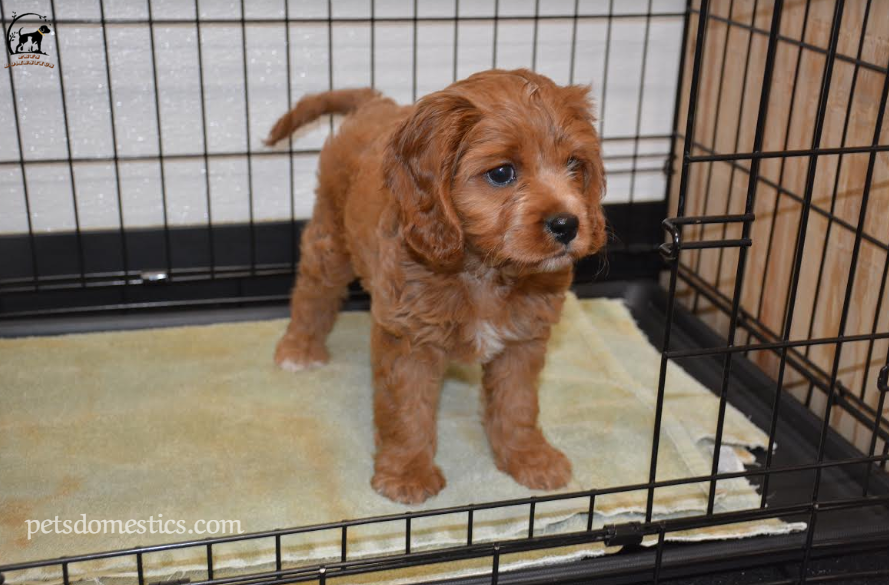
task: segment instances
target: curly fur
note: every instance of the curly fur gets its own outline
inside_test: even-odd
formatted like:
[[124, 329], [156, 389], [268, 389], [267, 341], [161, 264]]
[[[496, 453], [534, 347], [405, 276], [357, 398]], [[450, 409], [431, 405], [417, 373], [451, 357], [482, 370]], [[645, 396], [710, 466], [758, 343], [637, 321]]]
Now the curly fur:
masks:
[[[325, 113], [348, 113], [338, 133], [325, 144], [319, 158], [319, 183], [314, 211], [302, 237], [299, 271], [291, 302], [291, 321], [276, 349], [275, 360], [282, 367], [294, 370], [327, 362], [326, 341], [349, 283], [357, 276], [372, 298], [371, 348], [374, 378], [375, 472], [371, 484], [380, 494], [404, 503], [419, 503], [443, 489], [446, 480], [435, 463], [437, 402], [441, 381], [449, 359], [483, 362], [484, 425], [498, 467], [532, 490], [564, 487], [572, 475], [569, 460], [546, 441], [538, 425], [537, 378], [543, 366], [551, 326], [558, 321], [564, 295], [571, 282], [574, 261], [599, 250], [605, 243], [605, 223], [600, 202], [604, 189], [604, 174], [587, 86], [561, 86], [528, 70], [493, 70], [474, 75], [426, 97], [413, 106], [402, 106], [370, 89], [344, 90], [307, 96], [277, 123], [267, 141], [273, 145], [307, 122]], [[578, 234], [566, 247], [546, 230], [545, 219], [556, 213], [571, 213], [579, 218]], [[507, 163], [515, 165], [517, 181], [499, 188], [485, 180], [485, 171]]]

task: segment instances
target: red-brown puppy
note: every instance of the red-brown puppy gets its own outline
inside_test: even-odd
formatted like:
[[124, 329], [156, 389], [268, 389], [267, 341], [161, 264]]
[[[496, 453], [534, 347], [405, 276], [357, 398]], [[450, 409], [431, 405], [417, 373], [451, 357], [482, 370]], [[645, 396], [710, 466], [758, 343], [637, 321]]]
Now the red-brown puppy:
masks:
[[547, 442], [538, 426], [537, 384], [552, 324], [557, 323], [575, 260], [601, 249], [605, 240], [605, 223], [600, 203], [604, 187], [604, 175], [587, 86], [560, 87], [547, 78], [527, 70], [492, 70], [474, 75], [426, 97], [413, 106], [401, 106], [369, 89], [334, 91], [305, 97], [274, 126], [267, 143], [276, 143], [307, 122], [327, 113], [348, 113], [337, 135], [328, 140], [320, 154], [317, 202], [302, 238], [299, 272], [291, 302], [291, 321], [276, 350], [275, 360], [282, 369], [297, 370], [327, 362], [326, 341], [349, 283], [357, 276], [372, 296], [372, 354], [376, 440], [374, 490], [398, 502], [419, 503], [442, 490], [446, 481], [433, 459], [436, 451], [436, 412], [443, 373], [450, 358], [483, 363], [484, 423], [497, 466], [529, 489], [552, 489], [564, 486], [572, 476], [569, 460]]

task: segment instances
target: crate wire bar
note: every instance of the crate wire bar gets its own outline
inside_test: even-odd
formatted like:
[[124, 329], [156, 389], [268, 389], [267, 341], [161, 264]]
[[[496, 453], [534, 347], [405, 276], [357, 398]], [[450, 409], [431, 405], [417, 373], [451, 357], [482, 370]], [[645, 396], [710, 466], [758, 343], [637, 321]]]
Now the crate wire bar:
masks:
[[[453, 16], [419, 16], [415, 1], [412, 17], [375, 16], [375, 0], [370, 1], [370, 16], [334, 16], [334, 1], [328, 1], [328, 18], [298, 18], [291, 14], [289, 2], [285, 2], [283, 19], [247, 17], [246, 7], [240, 5], [240, 14], [231, 18], [167, 17], [152, 11], [151, 2], [146, 2], [147, 19], [106, 17], [105, 1], [98, 2], [99, 19], [57, 17], [53, 0], [49, 17], [59, 27], [56, 38], [63, 38], [67, 29], [79, 25], [102, 25], [107, 103], [115, 104], [114, 81], [109, 56], [108, 26], [148, 24], [156, 133], [156, 154], [127, 154], [117, 151], [120, 138], [115, 107], [108, 107], [112, 150], [110, 157], [73, 155], [62, 51], [58, 51], [61, 104], [65, 122], [67, 157], [24, 157], [19, 111], [13, 115], [19, 144], [17, 159], [0, 159], [0, 168], [15, 164], [20, 168], [23, 195], [28, 221], [26, 246], [31, 257], [28, 266], [20, 268], [16, 274], [0, 274], [0, 293], [8, 295], [101, 287], [121, 291], [121, 302], [99, 306], [20, 310], [5, 307], [0, 297], [0, 319], [43, 314], [48, 311], [67, 312], [108, 310], [115, 311], [134, 301], [127, 296], [129, 289], [152, 282], [152, 276], [159, 273], [164, 283], [190, 283], [207, 280], [293, 275], [298, 258], [295, 253], [302, 222], [296, 218], [294, 172], [289, 172], [290, 214], [288, 225], [291, 255], [286, 261], [270, 262], [257, 256], [257, 223], [255, 214], [253, 161], [286, 158], [292, 170], [295, 156], [318, 155], [320, 147], [294, 149], [292, 137], [287, 151], [258, 150], [251, 148], [250, 83], [245, 81], [244, 123], [247, 148], [213, 152], [208, 134], [207, 85], [202, 28], [217, 25], [240, 25], [243, 80], [248, 80], [247, 38], [249, 25], [283, 24], [288, 38], [293, 24], [327, 24], [328, 56], [328, 89], [334, 89], [334, 41], [336, 25], [368, 25], [370, 33], [370, 84], [374, 86], [377, 62], [374, 32], [378, 23], [404, 23], [413, 26], [411, 97], [417, 97], [417, 27], [419, 23], [454, 23], [454, 79], [458, 78], [459, 30], [462, 24], [492, 22], [494, 40], [491, 66], [498, 65], [497, 34], [501, 21], [533, 23], [532, 66], [537, 64], [539, 22], [572, 22], [570, 77], [573, 82], [576, 72], [577, 22], [607, 22], [604, 71], [600, 92], [596, 91], [604, 144], [631, 145], [627, 154], [605, 155], [606, 164], [613, 164], [612, 176], [629, 175], [629, 205], [635, 201], [638, 175], [662, 172], [667, 151], [640, 152], [640, 143], [655, 141], [665, 144], [674, 137], [668, 133], [641, 134], [648, 44], [644, 43], [635, 112], [635, 132], [627, 135], [609, 134], [605, 128], [612, 22], [645, 20], [646, 40], [652, 18], [663, 20], [684, 18], [687, 13], [654, 8], [653, 1], [646, 0], [645, 10], [619, 11], [610, 0], [607, 12], [580, 12], [579, 0], [574, 2], [574, 12], [561, 14], [541, 14], [539, 1], [535, 3], [533, 14], [500, 16], [499, 0], [495, 3], [493, 16], [463, 15], [459, 0], [455, 2]], [[195, 43], [199, 78], [202, 149], [191, 152], [169, 152], [164, 149], [161, 91], [158, 80], [156, 28], [171, 25], [194, 25], [199, 41]], [[32, 213], [27, 170], [60, 164], [67, 164], [71, 181], [75, 241], [79, 262], [49, 269], [43, 265], [58, 259], [44, 259], [39, 253], [41, 236], [31, 222]], [[118, 269], [93, 270], [87, 267], [75, 174], [78, 165], [111, 162], [114, 166], [114, 189], [116, 204], [119, 257], [113, 260]], [[203, 162], [206, 217], [204, 254], [189, 266], [177, 265], [173, 257], [176, 245], [170, 238], [178, 229], [170, 224], [166, 164], [184, 161]], [[247, 168], [247, 263], [233, 263], [217, 257], [221, 235], [214, 211], [214, 189], [210, 177], [211, 161], [245, 160]], [[162, 216], [161, 254], [134, 267], [134, 249], [144, 246], [126, 220], [126, 201], [122, 194], [122, 164], [157, 163]], [[268, 302], [265, 295], [237, 294], [238, 303]], [[289, 49], [287, 53], [288, 102], [294, 102]], [[17, 104], [16, 81], [9, 70], [13, 105]], [[151, 306], [158, 307], [181, 305], [181, 301], [158, 301]], [[4, 27], [8, 24], [9, 7], [0, 2]], [[194, 0], [194, 15], [201, 14], [200, 0]], [[205, 304], [227, 301], [216, 297]], [[189, 305], [200, 303], [193, 298]]]

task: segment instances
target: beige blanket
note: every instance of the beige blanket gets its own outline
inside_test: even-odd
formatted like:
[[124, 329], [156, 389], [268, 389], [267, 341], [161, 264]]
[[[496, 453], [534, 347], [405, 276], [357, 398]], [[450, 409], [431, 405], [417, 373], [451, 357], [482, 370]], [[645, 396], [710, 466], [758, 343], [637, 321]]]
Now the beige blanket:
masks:
[[[0, 564], [197, 538], [197, 534], [28, 534], [28, 520], [140, 520], [159, 519], [181, 521], [187, 531], [199, 520], [237, 520], [245, 533], [401, 512], [407, 509], [376, 495], [369, 486], [372, 469], [371, 377], [368, 356], [369, 315], [365, 313], [343, 313], [329, 340], [332, 362], [322, 369], [292, 375], [272, 367], [272, 348], [286, 322], [272, 321], [0, 341]], [[569, 492], [647, 482], [660, 354], [647, 342], [620, 301], [579, 301], [572, 296], [566, 301], [562, 322], [554, 331], [541, 384], [541, 424], [547, 437], [570, 457], [575, 471]], [[439, 416], [439, 463], [448, 481], [445, 491], [415, 510], [534, 495], [495, 468], [479, 419], [479, 367], [453, 366], [444, 385]], [[709, 475], [718, 399], [684, 372], [670, 364], [658, 464], [658, 480]], [[734, 408], [727, 408], [722, 468], [739, 469], [750, 448], [765, 447], [767, 437]], [[403, 522], [355, 528], [349, 531], [349, 558], [399, 551], [404, 545]], [[339, 531], [283, 538], [284, 560], [304, 564], [339, 558]], [[465, 541], [465, 514], [414, 521], [413, 550], [459, 544]], [[656, 517], [698, 515], [706, 510], [708, 483], [658, 489], [655, 502]], [[230, 568], [268, 568], [275, 542], [266, 539], [216, 547], [217, 577]], [[528, 506], [476, 513], [476, 541], [522, 536], [527, 529]], [[535, 523], [536, 534], [584, 529], [586, 499], [538, 505]], [[645, 507], [645, 491], [599, 497], [593, 525], [640, 519]], [[145, 555], [145, 575], [161, 577], [205, 568], [203, 548]], [[671, 536], [676, 539], [722, 538], [786, 532], [802, 526], [768, 521]], [[759, 507], [759, 497], [745, 479], [719, 482], [716, 509], [722, 511]], [[72, 565], [71, 577], [129, 577], [135, 573], [132, 558]], [[601, 545], [531, 555], [505, 562], [506, 568], [604, 553]], [[57, 570], [39, 569], [7, 575], [12, 582], [60, 580]], [[435, 577], [489, 569], [485, 562], [442, 567]], [[419, 578], [415, 574], [390, 576], [393, 581]]]

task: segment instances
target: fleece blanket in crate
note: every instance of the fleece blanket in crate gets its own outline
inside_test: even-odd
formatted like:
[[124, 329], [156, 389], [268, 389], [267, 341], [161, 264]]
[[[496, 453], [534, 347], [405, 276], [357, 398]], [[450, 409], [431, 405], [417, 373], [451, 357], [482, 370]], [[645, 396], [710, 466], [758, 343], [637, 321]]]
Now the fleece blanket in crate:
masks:
[[[342, 313], [329, 340], [332, 362], [323, 368], [294, 374], [275, 369], [271, 360], [274, 344], [287, 323], [280, 320], [0, 341], [0, 564], [202, 538], [192, 531], [198, 521], [234, 520], [244, 533], [403, 512], [408, 508], [380, 497], [371, 488], [373, 445], [368, 313]], [[541, 425], [548, 438], [571, 458], [575, 476], [565, 492], [647, 483], [660, 358], [619, 300], [580, 301], [569, 295], [560, 324], [554, 329], [540, 386]], [[440, 403], [437, 460], [447, 479], [447, 488], [414, 511], [535, 495], [495, 468], [480, 421], [480, 367], [454, 365], [447, 374]], [[669, 366], [658, 463], [658, 480], [708, 475], [719, 399], [673, 364]], [[214, 576], [269, 568], [274, 559], [274, 540], [258, 539], [214, 547]], [[730, 405], [726, 412], [722, 469], [741, 469], [753, 449], [766, 447], [767, 436]], [[285, 566], [339, 560], [341, 533], [331, 530], [281, 538]], [[404, 544], [403, 522], [358, 526], [347, 531], [349, 559], [402, 551]], [[411, 545], [414, 551], [465, 543], [465, 513], [414, 520]], [[475, 514], [474, 537], [477, 542], [521, 537], [527, 532], [528, 506], [484, 510]], [[656, 518], [696, 515], [706, 511], [709, 483], [658, 488], [653, 506]], [[535, 535], [585, 529], [587, 499], [541, 503], [536, 508]], [[143, 559], [145, 576], [162, 578], [206, 571], [205, 549], [196, 548], [147, 554]], [[592, 525], [642, 519], [647, 493], [637, 490], [598, 497]], [[55, 520], [137, 521], [131, 534], [104, 531], [98, 534], [29, 533], [32, 521]], [[770, 520], [670, 535], [675, 540], [720, 539], [789, 532], [804, 527]], [[98, 577], [109, 583], [136, 575], [131, 557], [71, 564], [70, 579]], [[759, 507], [759, 496], [746, 479], [733, 479], [717, 485], [716, 512]], [[604, 554], [604, 547], [597, 545], [504, 558], [503, 569]], [[416, 580], [421, 574], [438, 577], [489, 570], [487, 562], [467, 562], [387, 576], [393, 582]], [[43, 568], [7, 575], [12, 582], [59, 582], [59, 569]], [[177, 534], [138, 532], [138, 524], [162, 519]]]

